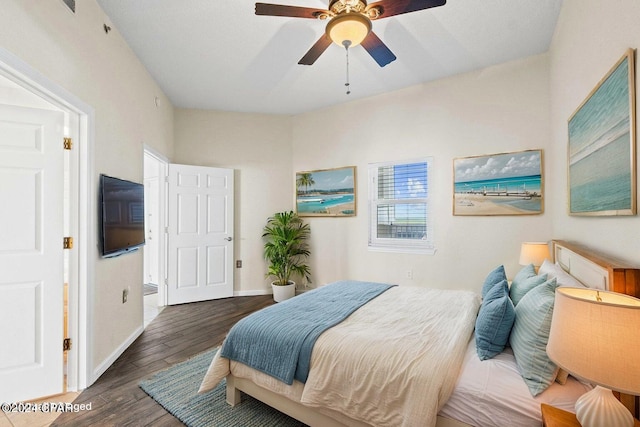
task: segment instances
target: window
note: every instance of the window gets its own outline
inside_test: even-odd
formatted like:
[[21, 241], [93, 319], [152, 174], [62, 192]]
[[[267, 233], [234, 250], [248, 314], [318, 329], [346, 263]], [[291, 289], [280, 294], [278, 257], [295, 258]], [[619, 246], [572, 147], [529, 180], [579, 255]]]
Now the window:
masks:
[[431, 172], [432, 158], [428, 158], [407, 162], [400, 163], [396, 162], [369, 164], [370, 189], [369, 194], [369, 211], [370, 217], [369, 236], [369, 248], [373, 250], [427, 253], [431, 254], [435, 252], [431, 222], [429, 195], [429, 184]]

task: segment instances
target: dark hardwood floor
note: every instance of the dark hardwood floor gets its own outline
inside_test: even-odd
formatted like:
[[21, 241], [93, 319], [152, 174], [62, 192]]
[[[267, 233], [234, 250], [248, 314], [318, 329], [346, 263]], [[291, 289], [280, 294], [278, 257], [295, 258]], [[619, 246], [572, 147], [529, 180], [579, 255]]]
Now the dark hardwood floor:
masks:
[[232, 325], [245, 316], [259, 309], [273, 304], [272, 295], [239, 297], [166, 307], [151, 323], [142, 334], [94, 384], [82, 392], [74, 402], [75, 404], [91, 403], [91, 410], [75, 413], [64, 413], [51, 426], [183, 426], [181, 422], [166, 411], [143, 391], [138, 386], [140, 381], [149, 377], [155, 372], [166, 368], [189, 358], [212, 347], [220, 345]]

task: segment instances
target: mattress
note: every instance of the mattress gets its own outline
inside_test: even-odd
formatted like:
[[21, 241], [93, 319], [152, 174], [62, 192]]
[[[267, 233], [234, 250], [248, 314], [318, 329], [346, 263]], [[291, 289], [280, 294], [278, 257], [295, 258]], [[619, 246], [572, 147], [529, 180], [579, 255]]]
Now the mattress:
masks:
[[[354, 420], [374, 425], [419, 426], [435, 425], [437, 413], [453, 390], [469, 339], [473, 334], [474, 323], [480, 303], [479, 295], [471, 292], [407, 287], [393, 287], [357, 310], [341, 323], [326, 331], [319, 337], [313, 350], [309, 376], [304, 386], [295, 380], [291, 387], [267, 375], [256, 375], [255, 368], [244, 372], [242, 364], [221, 357], [220, 352], [215, 356], [201, 385], [200, 392], [208, 391], [230, 372], [236, 377], [249, 379], [259, 386], [283, 395], [321, 412], [327, 407]], [[307, 315], [304, 309], [299, 315]], [[343, 422], [342, 417], [333, 417]]]
[[469, 342], [461, 371], [452, 395], [439, 413], [440, 416], [457, 420], [475, 426], [489, 427], [493, 426], [500, 427], [508, 425], [514, 427], [539, 427], [541, 423], [540, 404], [545, 403], [574, 413], [575, 401], [592, 387], [569, 376], [565, 385], [554, 383], [546, 390], [536, 397], [532, 397], [518, 370], [512, 351], [508, 348], [493, 359], [480, 361], [476, 353], [475, 341], [473, 337]]

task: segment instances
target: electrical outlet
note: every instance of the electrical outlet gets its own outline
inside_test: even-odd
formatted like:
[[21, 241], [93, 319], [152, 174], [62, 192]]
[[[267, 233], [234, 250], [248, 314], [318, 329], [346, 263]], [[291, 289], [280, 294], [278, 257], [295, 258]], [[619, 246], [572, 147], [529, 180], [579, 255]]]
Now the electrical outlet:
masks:
[[242, 260], [236, 260], [236, 268], [242, 268]]
[[128, 298], [128, 293], [129, 293], [128, 289], [124, 289], [122, 295], [122, 302], [123, 304], [127, 302]]
[[413, 274], [412, 270], [407, 270], [405, 274], [406, 278], [409, 279], [413, 279]]

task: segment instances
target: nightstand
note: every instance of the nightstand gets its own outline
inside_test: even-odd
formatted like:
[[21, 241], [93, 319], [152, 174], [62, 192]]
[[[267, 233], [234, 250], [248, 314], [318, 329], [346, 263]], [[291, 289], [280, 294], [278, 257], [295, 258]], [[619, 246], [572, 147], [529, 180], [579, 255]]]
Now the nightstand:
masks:
[[[546, 404], [541, 404], [543, 427], [580, 427], [580, 424], [577, 420], [575, 414]], [[640, 427], [640, 421], [635, 419], [634, 427]]]

